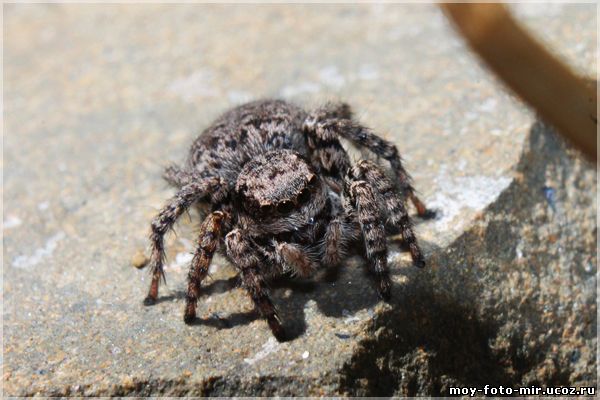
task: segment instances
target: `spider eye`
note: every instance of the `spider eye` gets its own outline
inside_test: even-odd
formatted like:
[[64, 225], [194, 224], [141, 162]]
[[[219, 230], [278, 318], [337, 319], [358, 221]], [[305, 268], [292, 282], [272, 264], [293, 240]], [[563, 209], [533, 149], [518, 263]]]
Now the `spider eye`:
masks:
[[277, 206], [277, 211], [282, 214], [286, 214], [290, 212], [294, 209], [294, 207], [293, 203], [288, 201], [286, 201], [279, 203]]
[[310, 191], [306, 188], [304, 188], [300, 193], [298, 197], [298, 204], [300, 204], [301, 205], [306, 203], [310, 198]]

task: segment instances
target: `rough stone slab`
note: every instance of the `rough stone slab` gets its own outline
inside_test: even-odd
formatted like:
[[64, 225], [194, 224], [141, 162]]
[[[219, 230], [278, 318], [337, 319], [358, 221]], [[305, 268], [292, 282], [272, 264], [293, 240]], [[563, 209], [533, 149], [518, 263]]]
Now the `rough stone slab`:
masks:
[[[434, 6], [399, 5], [144, 5], [8, 5], [4, 7], [4, 113], [3, 382], [5, 395], [52, 394], [118, 395], [373, 395], [446, 394], [450, 385], [596, 384], [596, 173], [483, 70]], [[442, 212], [437, 220], [418, 223], [417, 231], [431, 264], [424, 271], [411, 267], [409, 257], [393, 246], [394, 300], [390, 306], [379, 302], [359, 260], [351, 259], [335, 281], [277, 282], [273, 297], [296, 338], [277, 344], [241, 289], [234, 287], [234, 271], [218, 259], [198, 308], [201, 323], [191, 327], [182, 323], [184, 281], [198, 220], [182, 220], [169, 242], [168, 285], [159, 304], [148, 309], [140, 305], [148, 285], [148, 275], [131, 267], [131, 257], [146, 246], [149, 221], [172, 191], [160, 178], [163, 165], [182, 159], [194, 135], [226, 108], [247, 100], [267, 96], [285, 97], [310, 107], [335, 98], [350, 102], [363, 122], [397, 143], [423, 197]], [[583, 73], [596, 72], [596, 15], [594, 5], [515, 6], [519, 16]]]

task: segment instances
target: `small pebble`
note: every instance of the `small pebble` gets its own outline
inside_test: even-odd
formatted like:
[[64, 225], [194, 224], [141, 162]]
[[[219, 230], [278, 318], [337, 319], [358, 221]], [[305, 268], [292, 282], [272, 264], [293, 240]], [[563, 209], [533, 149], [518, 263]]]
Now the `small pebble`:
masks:
[[553, 187], [543, 186], [542, 190], [547, 201], [553, 211], [556, 212], [556, 191]]
[[571, 363], [575, 363], [580, 360], [581, 355], [580, 351], [578, 349], [574, 349], [576, 350], [572, 351], [570, 358]]
[[143, 251], [139, 250], [134, 254], [134, 255], [131, 260], [132, 265], [136, 268], [140, 269], [144, 267], [148, 262], [149, 260], [147, 256], [145, 255]]
[[341, 333], [335, 333], [335, 337], [336, 336], [341, 339], [349, 339], [351, 336], [349, 334]]
[[306, 351], [302, 354], [302, 357], [303, 359], [307, 359], [309, 357], [309, 353], [310, 352]]

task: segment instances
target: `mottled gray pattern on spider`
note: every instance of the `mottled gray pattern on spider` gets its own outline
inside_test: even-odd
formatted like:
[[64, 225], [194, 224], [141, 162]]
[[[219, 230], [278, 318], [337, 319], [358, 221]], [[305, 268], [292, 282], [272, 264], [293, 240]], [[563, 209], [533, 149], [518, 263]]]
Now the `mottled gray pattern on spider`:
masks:
[[[153, 304], [157, 300], [159, 281], [163, 274], [164, 250], [163, 238], [181, 214], [195, 203], [205, 210], [197, 248], [190, 267], [184, 319], [187, 324], [195, 319], [197, 300], [214, 252], [219, 249], [239, 271], [242, 283], [277, 338], [284, 339], [284, 331], [266, 287], [265, 278], [290, 271], [306, 277], [319, 267], [336, 267], [348, 256], [348, 249], [359, 247], [375, 277], [379, 296], [389, 300], [391, 286], [388, 274], [386, 233], [400, 233], [416, 266], [423, 267], [425, 262], [415, 236], [405, 205], [406, 199], [411, 199], [421, 217], [432, 214], [416, 196], [395, 146], [375, 135], [352, 119], [350, 108], [345, 104], [331, 104], [310, 113], [284, 101], [264, 100], [240, 106], [222, 115], [194, 141], [184, 168], [172, 166], [165, 171], [165, 178], [180, 189], [152, 222], [151, 257], [152, 281], [145, 305]], [[357, 146], [365, 147], [389, 162], [393, 178], [388, 177], [380, 165], [372, 161], [362, 160], [353, 165], [340, 143], [342, 137]]]

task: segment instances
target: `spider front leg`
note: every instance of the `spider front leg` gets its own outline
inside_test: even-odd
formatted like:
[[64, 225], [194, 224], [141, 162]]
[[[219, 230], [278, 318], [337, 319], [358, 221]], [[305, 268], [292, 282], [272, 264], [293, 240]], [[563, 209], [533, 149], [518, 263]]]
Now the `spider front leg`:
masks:
[[151, 224], [151, 257], [150, 262], [152, 278], [148, 294], [144, 301], [144, 305], [151, 305], [155, 303], [158, 296], [159, 282], [161, 278], [166, 281], [163, 269], [165, 256], [164, 243], [164, 235], [169, 231], [180, 216], [195, 202], [199, 200], [203, 197], [210, 191], [215, 191], [219, 193], [222, 186], [219, 178], [210, 178], [201, 181], [188, 183], [173, 197], [154, 219]]
[[354, 221], [349, 216], [349, 214], [345, 215], [342, 214], [337, 216], [331, 220], [326, 229], [323, 242], [323, 262], [326, 267], [334, 269], [339, 266], [345, 257], [348, 250], [348, 242], [353, 241], [359, 238], [361, 233], [358, 229]]
[[275, 243], [275, 257], [278, 263], [282, 266], [284, 271], [288, 271], [290, 270], [304, 278], [310, 276], [316, 270], [316, 266], [306, 253], [306, 250], [295, 244], [282, 242], [282, 243]]
[[336, 268], [342, 260], [345, 247], [345, 236], [344, 238], [342, 223], [339, 218], [334, 218], [329, 224], [326, 229], [323, 243], [324, 247], [323, 256], [323, 263], [329, 268]]
[[425, 266], [425, 261], [413, 230], [413, 226], [404, 204], [404, 200], [399, 196], [390, 180], [381, 169], [380, 165], [368, 160], [360, 160], [353, 168], [353, 175], [359, 179], [363, 179], [376, 189], [384, 202], [387, 215], [387, 223], [393, 228], [398, 229], [402, 236], [404, 241], [408, 247], [415, 266], [422, 268]]
[[274, 305], [269, 296], [266, 283], [262, 272], [260, 268], [260, 258], [252, 242], [247, 238], [243, 236], [242, 231], [236, 229], [228, 233], [225, 238], [225, 242], [227, 250], [227, 254], [233, 262], [235, 266], [241, 270], [241, 276], [242, 284], [248, 292], [260, 313], [266, 320], [275, 337], [279, 340], [284, 340], [285, 336], [285, 332]]
[[[376, 276], [378, 286], [377, 288], [379, 296], [385, 300], [389, 300], [391, 296], [391, 284], [387, 262], [387, 244], [386, 240], [383, 213], [373, 189], [371, 185], [365, 181], [352, 181], [347, 188], [352, 202], [356, 211], [357, 218], [360, 225], [369, 266]], [[351, 209], [346, 212], [352, 212]]]
[[217, 249], [220, 241], [223, 223], [227, 216], [223, 211], [215, 211], [206, 217], [200, 227], [200, 233], [198, 241], [198, 246], [191, 263], [188, 278], [188, 286], [186, 300], [186, 305], [184, 315], [184, 322], [190, 323], [196, 318], [196, 306], [200, 291], [202, 281], [208, 274], [209, 267], [214, 253]]
[[396, 146], [374, 134], [369, 130], [351, 119], [351, 113], [347, 104], [341, 102], [339, 105], [331, 104], [327, 105], [324, 109], [318, 110], [311, 114], [306, 123], [316, 135], [329, 141], [338, 135], [350, 141], [355, 145], [365, 147], [377, 155], [384, 158], [389, 162], [397, 180], [400, 188], [411, 200], [417, 210], [418, 215], [424, 218], [430, 218], [435, 216], [435, 212], [426, 208], [425, 204], [417, 197], [411, 182], [411, 177], [403, 167], [399, 153]]
[[171, 185], [177, 187], [182, 187], [193, 180], [193, 174], [185, 170], [178, 166], [173, 164], [166, 167], [163, 173], [163, 178]]

